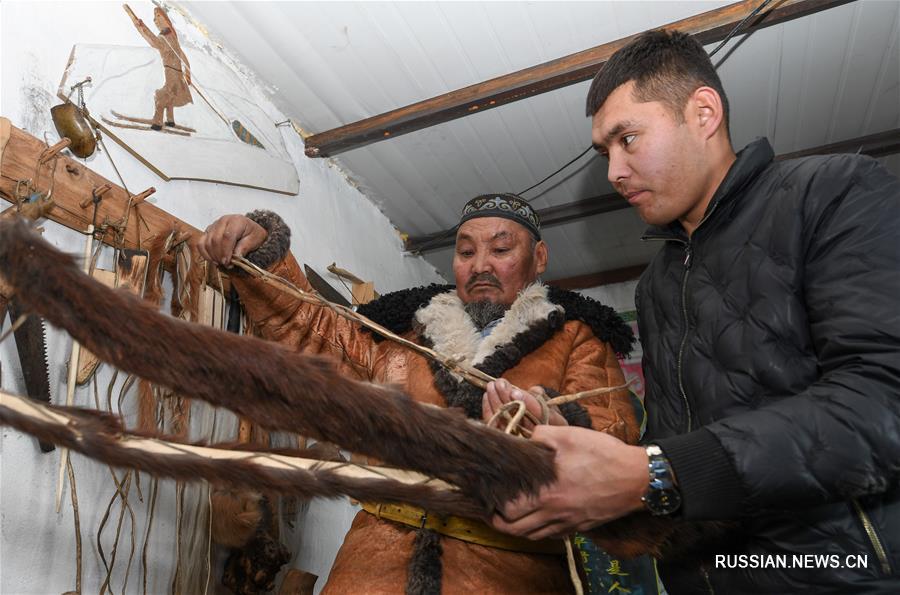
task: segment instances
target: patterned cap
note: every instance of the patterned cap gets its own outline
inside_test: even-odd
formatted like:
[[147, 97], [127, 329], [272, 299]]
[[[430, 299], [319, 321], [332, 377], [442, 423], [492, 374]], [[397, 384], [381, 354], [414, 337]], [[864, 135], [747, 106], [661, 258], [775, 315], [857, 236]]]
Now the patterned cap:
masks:
[[501, 217], [517, 222], [526, 228], [536, 240], [540, 240], [540, 219], [537, 213], [526, 200], [515, 194], [509, 193], [501, 193], [497, 194], [487, 194], [476, 197], [467, 202], [463, 209], [459, 225], [471, 219], [482, 217]]

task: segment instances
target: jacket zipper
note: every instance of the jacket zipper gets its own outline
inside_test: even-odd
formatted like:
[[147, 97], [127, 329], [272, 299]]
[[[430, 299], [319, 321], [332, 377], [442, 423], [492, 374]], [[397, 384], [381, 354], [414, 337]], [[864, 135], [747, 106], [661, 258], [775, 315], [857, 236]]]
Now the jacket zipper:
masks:
[[676, 371], [678, 387], [685, 409], [687, 421], [687, 427], [686, 431], [691, 431], [692, 425], [692, 409], [685, 390], [683, 382], [683, 355], [688, 333], [688, 318], [687, 305], [686, 301], [687, 297], [686, 288], [692, 262], [692, 247], [691, 242], [675, 237], [666, 237], [665, 236], [644, 236], [641, 240], [648, 241], [675, 241], [684, 245], [685, 249], [685, 258], [683, 262], [685, 270], [681, 285], [681, 298], [682, 320], [684, 328], [676, 362]]
[[716, 595], [712, 585], [709, 577], [709, 573], [705, 565], [701, 564], [700, 568], [701, 572], [709, 591], [710, 595]]
[[687, 284], [692, 265], [693, 243], [692, 239], [702, 225], [712, 216], [722, 199], [718, 199], [712, 206], [702, 219], [684, 244], [685, 248], [685, 258], [683, 264], [685, 271], [682, 281], [681, 292], [681, 301], [684, 330], [677, 360], [677, 377], [680, 392], [686, 408], [687, 420], [687, 432], [692, 431], [692, 412], [683, 382], [683, 356], [689, 330], [687, 303]]
[[689, 240], [685, 245], [685, 257], [684, 264], [685, 270], [681, 286], [681, 298], [683, 329], [683, 333], [678, 354], [676, 366], [678, 387], [685, 405], [687, 420], [687, 426], [686, 431], [690, 433], [692, 426], [692, 413], [690, 405], [683, 382], [683, 360], [684, 350], [689, 331], [686, 287], [691, 268], [692, 248]]
[[874, 551], [879, 560], [883, 572], [889, 576], [892, 574], [892, 569], [885, 550], [879, 537], [870, 519], [856, 499], [850, 499], [863, 525], [864, 530], [868, 537]]

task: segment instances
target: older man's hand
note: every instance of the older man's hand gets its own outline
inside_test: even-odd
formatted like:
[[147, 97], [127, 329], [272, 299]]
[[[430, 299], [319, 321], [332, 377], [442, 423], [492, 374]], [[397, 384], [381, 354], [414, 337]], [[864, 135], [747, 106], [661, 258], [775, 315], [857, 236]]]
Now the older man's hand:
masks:
[[557, 476], [556, 482], [543, 488], [536, 497], [519, 497], [507, 503], [493, 518], [491, 524], [500, 531], [536, 540], [566, 535], [576, 531], [583, 531], [644, 508], [641, 499], [649, 485], [648, 457], [643, 447], [631, 446], [607, 434], [577, 427], [558, 427], [542, 425], [535, 428], [532, 439], [547, 445], [556, 451], [555, 460]]
[[203, 258], [226, 267], [230, 266], [232, 256], [243, 256], [259, 247], [266, 239], [269, 233], [261, 225], [243, 215], [234, 214], [221, 217], [207, 227], [197, 246], [200, 254]]
[[[525, 404], [526, 410], [537, 418], [541, 420], [542, 408], [536, 397], [547, 399], [544, 389], [539, 386], [530, 387], [527, 392], [514, 388], [506, 379], [500, 379], [488, 384], [483, 399], [482, 407], [483, 411], [483, 421], [487, 422], [505, 404], [512, 401], [521, 401]], [[562, 426], [569, 425], [556, 406], [551, 406], [548, 424]], [[520, 426], [525, 429], [532, 430], [536, 425], [527, 418], [523, 418]]]

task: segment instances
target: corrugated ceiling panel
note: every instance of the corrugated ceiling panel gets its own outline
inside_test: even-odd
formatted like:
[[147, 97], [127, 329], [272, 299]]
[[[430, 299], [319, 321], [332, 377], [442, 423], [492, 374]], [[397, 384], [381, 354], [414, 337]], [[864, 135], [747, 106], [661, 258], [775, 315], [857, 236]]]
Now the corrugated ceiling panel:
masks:
[[[278, 87], [274, 102], [309, 131], [319, 132], [724, 5], [730, 2], [364, 2], [289, 2], [221, 3], [189, 2], [188, 9], [263, 80]], [[859, 2], [733, 40], [716, 58], [728, 57], [719, 70], [732, 103], [732, 134], [738, 149], [758, 135], [768, 135], [779, 153], [900, 127], [900, 49], [897, 45], [900, 2]], [[579, 153], [590, 143], [590, 121], [582, 115], [588, 83], [583, 83], [342, 154], [337, 159], [403, 232], [418, 236], [452, 226], [465, 200], [486, 191], [523, 190]], [[623, 210], [546, 230], [554, 252], [548, 278], [566, 277], [642, 262], [659, 248], [638, 242], [643, 225], [631, 210]], [[528, 194], [538, 208], [563, 204], [610, 192], [603, 161], [584, 158], [577, 167]], [[449, 249], [428, 256], [442, 271], [449, 271]]]
[[[846, 70], [842, 75], [842, 90], [832, 120], [831, 139], [851, 138], [864, 133], [877, 132], [866, 127], [867, 107], [873, 92], [873, 86], [884, 63], [884, 57], [893, 54], [895, 75], [900, 69], [897, 65], [898, 51], [896, 44], [898, 19], [900, 19], [900, 2], [868, 2], [859, 6], [853, 23]], [[900, 113], [900, 91], [896, 77], [882, 89], [889, 92], [893, 83], [894, 113]], [[890, 39], [894, 40], [893, 48], [884, 46]], [[888, 63], [887, 74], [891, 73], [891, 67]]]

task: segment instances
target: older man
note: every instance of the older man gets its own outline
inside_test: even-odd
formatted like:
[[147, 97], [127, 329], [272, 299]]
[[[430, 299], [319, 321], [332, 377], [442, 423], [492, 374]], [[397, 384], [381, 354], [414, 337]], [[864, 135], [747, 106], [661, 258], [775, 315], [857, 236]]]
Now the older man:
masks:
[[[303, 304], [248, 278], [233, 278], [248, 313], [265, 336], [308, 353], [328, 353], [344, 362], [343, 370], [358, 377], [402, 386], [417, 401], [463, 409], [470, 418], [487, 418], [508, 399], [522, 399], [531, 410], [539, 411], [538, 402], [527, 392], [510, 390], [511, 385], [549, 393], [568, 393], [625, 383], [615, 354], [629, 351], [633, 335], [611, 309], [571, 292], [549, 289], [537, 280], [548, 264], [548, 246], [541, 240], [539, 218], [527, 202], [512, 194], [489, 194], [467, 202], [457, 233], [453, 267], [457, 287], [432, 285], [388, 294], [362, 308], [360, 312], [398, 333], [444, 353], [462, 356], [464, 362], [500, 379], [501, 390], [482, 391], [408, 349], [371, 334], [326, 309]], [[534, 542], [502, 535], [484, 525], [461, 519], [439, 519], [411, 506], [366, 504], [353, 522], [329, 576], [325, 593], [474, 592], [558, 593], [572, 590], [561, 541]], [[226, 215], [210, 226], [200, 244], [201, 253], [211, 261], [227, 264], [233, 254], [244, 255], [305, 289], [311, 289], [288, 250], [289, 230], [273, 213], [255, 212], [248, 216]], [[628, 392], [623, 390], [553, 410], [549, 424], [587, 426], [632, 443], [639, 439], [635, 408]]]

